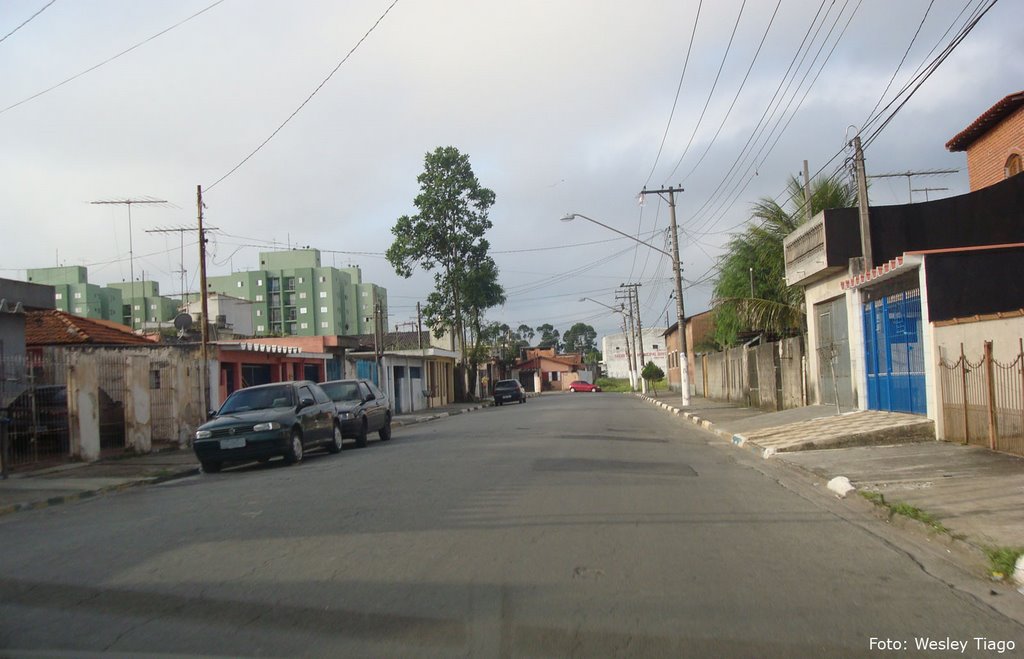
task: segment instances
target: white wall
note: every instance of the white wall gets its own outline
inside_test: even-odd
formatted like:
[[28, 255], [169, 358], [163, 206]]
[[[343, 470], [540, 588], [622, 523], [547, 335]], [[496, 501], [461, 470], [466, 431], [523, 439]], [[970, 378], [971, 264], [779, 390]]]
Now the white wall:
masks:
[[[609, 377], [616, 378], [629, 378], [629, 373], [625, 334], [620, 333], [602, 337], [602, 352]], [[664, 335], [665, 328], [655, 328], [643, 329], [644, 354], [642, 362], [638, 367], [638, 371], [642, 369], [643, 364], [652, 361], [667, 373], [668, 369], [668, 352], [666, 348], [666, 339]], [[633, 341], [631, 336], [630, 341], [630, 346], [635, 352], [639, 348], [632, 345]]]

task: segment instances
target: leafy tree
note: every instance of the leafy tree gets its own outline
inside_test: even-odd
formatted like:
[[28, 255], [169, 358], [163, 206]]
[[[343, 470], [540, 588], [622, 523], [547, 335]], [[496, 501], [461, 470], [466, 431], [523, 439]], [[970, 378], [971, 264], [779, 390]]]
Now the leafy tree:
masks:
[[536, 330], [541, 336], [538, 346], [542, 348], [554, 347], [556, 353], [559, 353], [561, 347], [560, 334], [552, 325], [546, 323], [536, 328]]
[[[487, 267], [489, 244], [483, 235], [492, 225], [487, 213], [495, 200], [495, 192], [481, 186], [472, 169], [468, 156], [450, 146], [440, 147], [424, 157], [424, 170], [417, 178], [420, 190], [414, 201], [418, 214], [400, 216], [391, 230], [395, 238], [385, 255], [398, 275], [409, 278], [416, 266], [434, 272], [435, 289], [428, 298], [424, 313], [427, 323], [437, 336], [451, 330], [460, 340], [462, 367], [468, 363], [468, 348], [464, 329], [466, 316], [482, 310], [493, 295], [480, 295], [475, 298], [469, 290], [475, 286], [486, 288], [496, 285], [497, 270], [493, 270], [494, 281], [486, 284], [473, 280], [474, 268]], [[468, 373], [463, 373], [463, 389], [468, 392]], [[467, 305], [467, 294], [472, 301]]]
[[665, 372], [652, 361], [649, 361], [644, 367], [641, 372], [641, 377], [648, 382], [648, 386], [652, 388], [656, 397], [657, 393], [655, 386], [656, 381], [663, 379], [665, 376]]
[[[470, 372], [476, 373], [478, 364], [490, 358], [490, 350], [486, 343], [489, 336], [483, 332], [481, 320], [482, 313], [487, 309], [504, 303], [506, 299], [504, 290], [498, 282], [498, 269], [491, 257], [486, 256], [478, 262], [473, 264], [464, 277], [463, 287], [465, 308], [472, 331], [472, 347], [469, 353]], [[474, 388], [477, 381], [474, 377]]]
[[566, 352], [579, 352], [585, 355], [595, 350], [595, 341], [597, 334], [594, 328], [590, 325], [578, 322], [565, 332], [562, 338], [564, 342], [564, 348]]
[[[732, 345], [741, 331], [754, 329], [777, 335], [801, 330], [804, 324], [803, 293], [798, 287], [786, 287], [783, 239], [805, 221], [804, 190], [800, 181], [792, 176], [787, 183], [788, 209], [769, 198], [763, 198], [754, 205], [751, 220], [744, 232], [733, 236], [728, 245], [714, 289], [715, 307], [715, 341], [722, 347]], [[856, 202], [856, 193], [832, 179], [820, 178], [811, 182], [811, 215], [826, 209], [853, 206]]]

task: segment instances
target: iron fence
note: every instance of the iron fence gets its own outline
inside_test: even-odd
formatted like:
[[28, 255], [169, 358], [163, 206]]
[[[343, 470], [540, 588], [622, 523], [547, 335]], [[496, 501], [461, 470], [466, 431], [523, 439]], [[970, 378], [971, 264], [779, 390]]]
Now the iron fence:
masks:
[[947, 440], [978, 445], [1024, 456], [1024, 340], [1021, 340], [1017, 357], [1007, 365], [993, 359], [992, 342], [985, 342], [982, 357], [974, 363], [966, 357], [962, 343], [959, 357], [953, 364], [944, 358], [940, 360], [941, 385], [944, 433]]
[[0, 430], [0, 447], [3, 451], [3, 470], [16, 468], [31, 464], [42, 465], [67, 461], [70, 457], [69, 409], [67, 391], [67, 368], [65, 362], [46, 359], [33, 355], [8, 355], [0, 357], [0, 414], [3, 420]]

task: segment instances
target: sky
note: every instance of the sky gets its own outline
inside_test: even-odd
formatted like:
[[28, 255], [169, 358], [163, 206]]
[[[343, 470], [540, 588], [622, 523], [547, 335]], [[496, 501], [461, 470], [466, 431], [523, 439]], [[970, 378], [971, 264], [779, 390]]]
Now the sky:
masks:
[[[871, 205], [917, 202], [968, 192], [966, 158], [943, 145], [999, 99], [1024, 88], [1018, 26], [1024, 25], [1024, 1], [1000, 0], [914, 93], [899, 93], [990, 0], [555, 0], [360, 0], [176, 0], [4, 0], [0, 5], [0, 277], [24, 280], [26, 268], [84, 264], [94, 284], [154, 278], [165, 296], [198, 290], [198, 251], [195, 231], [154, 233], [155, 229], [195, 229], [197, 186], [203, 186], [210, 237], [209, 275], [257, 268], [259, 251], [309, 246], [321, 249], [323, 265], [360, 265], [364, 280], [388, 289], [391, 326], [408, 322], [433, 288], [433, 274], [420, 270], [403, 280], [384, 258], [397, 217], [413, 213], [424, 155], [442, 145], [467, 153], [480, 183], [496, 192], [488, 238], [508, 300], [486, 319], [518, 326], [591, 324], [601, 336], [618, 330], [614, 291], [622, 284], [638, 282], [643, 324], [651, 327], [675, 321], [671, 261], [658, 252], [583, 219], [559, 221], [576, 212], [667, 250], [668, 205], [655, 194], [638, 204], [641, 188], [683, 187], [676, 199], [687, 315], [710, 308], [716, 264], [733, 232], [742, 230], [758, 198], [783, 198], [786, 181], [808, 161], [812, 175], [845, 174], [849, 140], [861, 130], [868, 175], [958, 168], [957, 174], [872, 179]], [[128, 208], [89, 202], [125, 199], [167, 200], [166, 204], [136, 205]]]

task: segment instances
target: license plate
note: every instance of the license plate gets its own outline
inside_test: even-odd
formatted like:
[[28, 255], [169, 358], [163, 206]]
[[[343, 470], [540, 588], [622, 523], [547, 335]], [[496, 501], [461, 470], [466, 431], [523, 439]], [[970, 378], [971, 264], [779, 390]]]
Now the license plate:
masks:
[[232, 438], [220, 440], [220, 449], [230, 449], [243, 448], [246, 444], [246, 440], [243, 438]]

